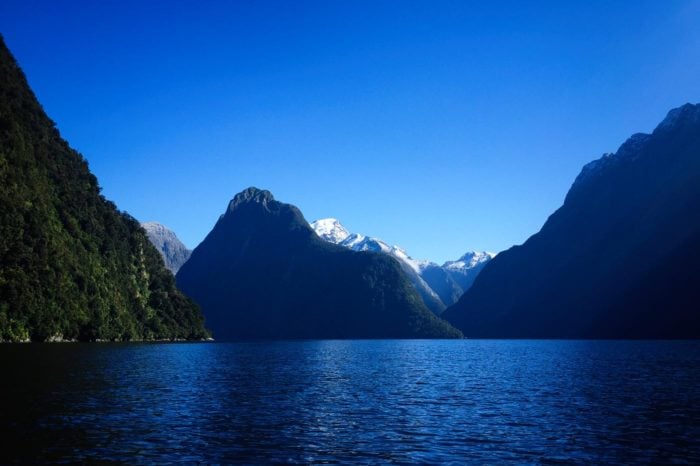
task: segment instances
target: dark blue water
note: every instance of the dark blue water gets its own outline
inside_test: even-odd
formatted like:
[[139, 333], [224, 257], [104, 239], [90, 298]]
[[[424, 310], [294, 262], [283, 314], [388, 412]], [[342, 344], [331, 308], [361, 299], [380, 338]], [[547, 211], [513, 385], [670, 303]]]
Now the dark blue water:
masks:
[[343, 463], [567, 463], [700, 463], [700, 342], [467, 341], [326, 341], [212, 344], [87, 344], [1, 345], [0, 425], [5, 446], [0, 451], [0, 462], [71, 462], [111, 461], [131, 464], [161, 462], [208, 463], [244, 462]]

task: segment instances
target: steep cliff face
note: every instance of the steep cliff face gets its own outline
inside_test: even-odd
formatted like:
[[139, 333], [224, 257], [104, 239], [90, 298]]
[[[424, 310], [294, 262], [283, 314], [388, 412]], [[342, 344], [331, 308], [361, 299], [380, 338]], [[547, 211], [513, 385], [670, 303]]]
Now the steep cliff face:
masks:
[[183, 264], [189, 259], [191, 252], [179, 239], [174, 231], [157, 222], [146, 222], [141, 224], [147, 234], [150, 241], [153, 245], [160, 253], [164, 261], [166, 267], [175, 275]]
[[687, 104], [670, 112], [665, 120], [650, 134], [636, 134], [624, 143], [619, 150], [585, 166], [568, 193], [563, 206], [550, 217], [541, 230], [521, 245], [499, 254], [483, 270], [470, 290], [443, 315], [470, 337], [545, 337], [696, 338], [700, 336], [700, 274], [697, 269], [700, 251], [700, 106]]
[[96, 178], [90, 173], [86, 161], [61, 138], [54, 124], [46, 115], [30, 89], [22, 72], [0, 38], [0, 340], [45, 340], [49, 339], [106, 340], [199, 338], [208, 336], [199, 309], [175, 287], [175, 282], [138, 223], [102, 196]]

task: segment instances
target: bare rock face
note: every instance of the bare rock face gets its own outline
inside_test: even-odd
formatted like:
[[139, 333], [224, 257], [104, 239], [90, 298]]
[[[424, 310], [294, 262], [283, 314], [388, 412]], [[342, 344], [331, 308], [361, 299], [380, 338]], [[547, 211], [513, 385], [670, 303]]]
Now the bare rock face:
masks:
[[140, 225], [146, 230], [148, 238], [160, 253], [163, 258], [166, 267], [175, 275], [183, 264], [189, 259], [191, 252], [178, 238], [172, 230], [161, 224], [156, 222], [145, 222]]

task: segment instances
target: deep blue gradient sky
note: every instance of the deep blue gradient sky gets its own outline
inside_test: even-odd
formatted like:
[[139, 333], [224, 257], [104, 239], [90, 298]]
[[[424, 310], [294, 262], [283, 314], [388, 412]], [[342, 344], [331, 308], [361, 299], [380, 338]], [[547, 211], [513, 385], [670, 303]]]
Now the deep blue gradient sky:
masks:
[[173, 228], [188, 246], [193, 247], [207, 234], [233, 194], [250, 185], [270, 189], [278, 199], [298, 205], [308, 220], [335, 215], [349, 228], [404, 246], [414, 257], [442, 261], [455, 258], [470, 249], [498, 251], [523, 242], [558, 207], [583, 164], [617, 148], [631, 133], [651, 130], [670, 108], [700, 100], [700, 1], [542, 2], [526, 7], [524, 2], [377, 2], [159, 2], [123, 1], [47, 2], [1, 0], [0, 29], [42, 103], [68, 141], [87, 158], [107, 197], [140, 220], [157, 220]]

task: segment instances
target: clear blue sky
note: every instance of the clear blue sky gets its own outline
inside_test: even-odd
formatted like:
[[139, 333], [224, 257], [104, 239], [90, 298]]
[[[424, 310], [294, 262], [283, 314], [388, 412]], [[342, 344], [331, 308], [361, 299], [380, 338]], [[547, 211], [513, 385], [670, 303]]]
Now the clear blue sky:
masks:
[[173, 228], [188, 246], [193, 247], [207, 234], [233, 194], [250, 185], [270, 189], [278, 199], [299, 205], [308, 220], [336, 216], [349, 228], [404, 246], [414, 257], [445, 261], [472, 249], [498, 251], [525, 241], [560, 204], [582, 164], [618, 147], [633, 132], [650, 131], [671, 107], [700, 100], [700, 1], [408, 2], [295, 2], [61, 1], [1, 0], [0, 29], [42, 103], [68, 141], [87, 158], [107, 197], [140, 220], [157, 220]]

